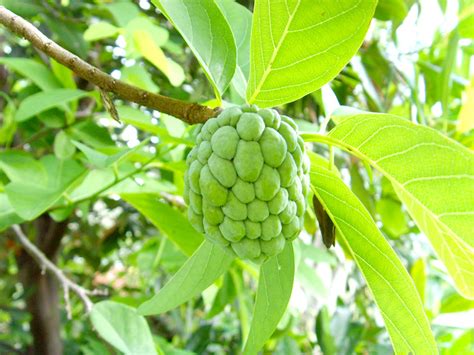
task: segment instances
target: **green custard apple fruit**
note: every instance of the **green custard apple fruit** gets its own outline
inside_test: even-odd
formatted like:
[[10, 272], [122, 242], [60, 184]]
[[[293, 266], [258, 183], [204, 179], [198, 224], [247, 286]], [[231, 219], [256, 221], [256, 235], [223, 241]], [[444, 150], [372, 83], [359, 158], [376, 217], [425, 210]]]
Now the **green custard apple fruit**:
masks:
[[187, 168], [185, 176], [185, 199], [189, 206], [188, 217], [194, 228], [205, 234], [207, 239], [219, 245], [238, 257], [259, 263], [282, 251], [286, 241], [292, 241], [298, 236], [303, 227], [303, 221], [306, 205], [306, 197], [309, 187], [309, 160], [305, 152], [303, 141], [298, 135], [295, 123], [288, 117], [279, 115], [277, 111], [270, 109], [260, 109], [254, 106], [231, 107], [221, 112], [218, 117], [210, 119], [198, 129], [197, 144], [187, 156]]

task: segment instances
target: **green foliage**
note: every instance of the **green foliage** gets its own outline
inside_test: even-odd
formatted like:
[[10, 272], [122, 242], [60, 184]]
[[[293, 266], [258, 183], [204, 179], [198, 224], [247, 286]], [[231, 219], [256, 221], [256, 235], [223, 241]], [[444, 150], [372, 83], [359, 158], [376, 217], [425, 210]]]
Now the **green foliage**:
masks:
[[137, 314], [135, 309], [126, 305], [111, 301], [104, 301], [95, 304], [91, 312], [90, 316], [92, 323], [99, 334], [117, 349], [125, 354], [148, 354], [152, 355], [157, 353], [155, 347], [151, 333], [147, 323], [145, 319]]
[[[474, 210], [474, 200], [469, 197], [474, 193], [472, 181], [474, 174], [474, 155], [468, 150], [429, 128], [414, 125], [406, 120], [394, 116], [370, 114], [358, 114], [348, 118], [338, 125], [328, 136], [338, 144], [371, 163], [391, 181], [397, 193], [414, 219], [429, 238], [434, 248], [452, 276], [460, 292], [467, 297], [474, 297], [472, 286], [474, 282], [470, 268], [470, 261], [474, 255], [470, 216]], [[460, 196], [452, 193], [453, 185], [457, 190], [465, 192]], [[407, 161], [425, 162], [425, 164], [403, 164]]]
[[[217, 100], [220, 101], [222, 95], [227, 88], [234, 75], [237, 57], [235, 41], [230, 27], [216, 3], [203, 0], [198, 0], [191, 2], [180, 0], [153, 0], [153, 2], [169, 19], [184, 38], [203, 68], [209, 80], [213, 86]], [[193, 17], [193, 21], [188, 18], [191, 13]]]
[[374, 12], [376, 1], [347, 0], [336, 4], [330, 0], [316, 3], [312, 0], [294, 1], [287, 0], [276, 3], [256, 0], [251, 45], [251, 63], [247, 96], [248, 102], [257, 104], [263, 107], [269, 107], [293, 101], [316, 90], [336, 76], [360, 46]]
[[221, 275], [227, 270], [233, 260], [234, 259], [218, 246], [205, 240], [196, 251], [166, 285], [151, 299], [141, 305], [138, 310], [140, 314], [144, 315], [157, 314], [165, 312], [174, 308], [196, 296], [208, 287]]
[[[212, 1], [72, 1], [0, 0], [1, 4], [23, 16], [58, 43], [115, 78], [155, 93], [187, 101], [223, 106], [224, 112], [201, 127], [189, 126], [169, 116], [111, 96], [123, 124], [111, 120], [94, 88], [67, 68], [39, 52], [1, 26], [0, 31], [0, 267], [0, 353], [37, 352], [38, 336], [29, 304], [47, 313], [40, 324], [64, 343], [63, 353], [229, 354], [258, 352], [278, 354], [421, 353], [462, 354], [472, 352], [472, 333], [466, 317], [473, 308], [472, 272], [473, 158], [472, 4], [464, 0], [439, 1], [429, 5], [411, 0], [277, 1], [218, 0]], [[95, 304], [91, 316], [86, 318], [80, 299], [69, 289], [70, 299], [62, 300], [63, 291], [37, 286], [45, 277], [29, 261], [9, 226], [15, 224], [74, 281], [87, 289], [106, 289], [109, 296], [90, 296]], [[306, 154], [310, 155], [312, 189], [327, 217], [312, 210], [313, 194], [304, 199]], [[376, 113], [359, 112], [331, 114], [341, 104]], [[259, 265], [234, 256], [257, 257], [262, 254], [275, 255]], [[57, 300], [61, 304], [38, 308], [38, 300]], [[336, 244], [327, 251], [321, 239], [335, 238]], [[208, 240], [230, 246], [231, 255]], [[49, 321], [60, 319], [60, 335]], [[297, 237], [292, 243], [281, 236]], [[145, 320], [136, 309], [150, 316]]]
[[224, 248], [232, 255], [260, 263], [282, 251], [286, 241], [291, 241], [296, 238], [303, 226], [303, 218], [305, 210], [305, 199], [308, 189], [308, 172], [309, 164], [301, 141], [291, 124], [291, 119], [279, 115], [276, 111], [265, 109], [261, 110], [253, 106], [244, 106], [240, 108], [233, 107], [223, 111], [218, 117], [209, 120], [201, 127], [196, 139], [198, 143], [190, 152], [187, 159], [188, 169], [185, 176], [185, 197], [189, 205], [189, 220], [198, 231], [204, 232], [208, 240]]
[[392, 249], [377, 228], [366, 209], [353, 193], [342, 181], [337, 174], [331, 171], [325, 165], [313, 165], [310, 172], [312, 189], [316, 196], [322, 203], [333, 221], [339, 233], [338, 237], [342, 239], [362, 272], [382, 314], [396, 352], [403, 353], [411, 352], [416, 353], [426, 351], [430, 353], [436, 352], [436, 345], [420, 300], [410, 277]]
[[291, 243], [287, 242], [282, 253], [272, 257], [263, 265], [260, 271], [259, 282], [256, 296], [255, 307], [249, 334], [242, 354], [257, 354], [262, 347], [275, 330], [287, 307], [291, 295], [294, 276], [294, 258], [293, 249]]
[[55, 90], [49, 90], [32, 95], [25, 99], [18, 108], [15, 117], [16, 121], [21, 122], [29, 119], [44, 111], [59, 106], [64, 108], [63, 104], [76, 100], [89, 94], [85, 91], [69, 89], [57, 89]]

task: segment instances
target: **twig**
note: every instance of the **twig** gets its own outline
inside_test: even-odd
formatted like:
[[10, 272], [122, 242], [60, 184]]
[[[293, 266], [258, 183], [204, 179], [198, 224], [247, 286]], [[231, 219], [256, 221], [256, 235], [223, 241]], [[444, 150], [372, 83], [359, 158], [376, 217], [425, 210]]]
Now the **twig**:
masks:
[[87, 314], [92, 310], [93, 304], [89, 296], [94, 295], [101, 294], [100, 292], [88, 290], [70, 280], [63, 272], [63, 271], [50, 261], [27, 237], [23, 232], [20, 226], [15, 224], [12, 228], [21, 244], [26, 251], [38, 264], [41, 268], [49, 272], [60, 282], [64, 290], [65, 299], [68, 316], [70, 313], [69, 290], [73, 291], [81, 300], [84, 304]]
[[214, 116], [218, 113], [218, 109], [214, 110], [208, 107], [194, 103], [190, 103], [146, 91], [137, 87], [116, 79], [84, 61], [80, 58], [57, 44], [46, 36], [32, 24], [3, 6], [0, 6], [0, 23], [16, 34], [25, 38], [35, 47], [73, 71], [80, 77], [94, 84], [105, 91], [114, 93], [119, 97], [125, 100], [131, 101], [155, 110], [168, 114], [191, 124], [201, 123]]
[[161, 192], [161, 197], [168, 202], [173, 205], [181, 208], [186, 207], [186, 205], [183, 198], [181, 196], [175, 195], [165, 192]]

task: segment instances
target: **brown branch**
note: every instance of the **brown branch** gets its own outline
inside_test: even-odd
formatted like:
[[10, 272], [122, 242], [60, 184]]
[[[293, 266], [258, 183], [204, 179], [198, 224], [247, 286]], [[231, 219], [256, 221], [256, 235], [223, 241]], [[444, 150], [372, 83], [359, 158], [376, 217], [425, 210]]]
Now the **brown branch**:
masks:
[[[87, 313], [92, 310], [93, 303], [89, 296], [99, 294], [101, 294], [95, 291], [88, 290], [70, 280], [55, 264], [48, 259], [45, 255], [36, 245], [32, 243], [24, 233], [19, 225], [13, 225], [12, 228], [16, 235], [18, 240], [24, 249], [38, 264], [41, 268], [47, 271], [57, 279], [61, 284], [64, 290], [65, 297], [68, 297], [69, 290], [73, 291], [81, 300], [84, 304]], [[69, 298], [65, 299], [67, 309], [68, 307], [69, 309]], [[71, 311], [68, 309], [68, 315]]]
[[94, 84], [105, 91], [114, 93], [119, 97], [178, 118], [190, 124], [202, 123], [211, 117], [215, 116], [218, 111], [195, 103], [190, 103], [146, 91], [139, 88], [116, 79], [84, 61], [80, 58], [57, 44], [46, 36], [33, 25], [21, 17], [12, 12], [3, 6], [0, 6], [0, 23], [16, 34], [28, 40], [33, 46], [73, 71], [80, 77]]

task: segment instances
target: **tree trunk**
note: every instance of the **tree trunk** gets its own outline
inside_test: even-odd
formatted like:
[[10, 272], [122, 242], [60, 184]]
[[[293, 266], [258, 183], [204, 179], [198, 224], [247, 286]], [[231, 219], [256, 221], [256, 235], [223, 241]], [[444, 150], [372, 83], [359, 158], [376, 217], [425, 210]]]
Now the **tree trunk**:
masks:
[[[33, 345], [28, 353], [42, 355], [61, 355], [63, 352], [63, 346], [60, 334], [60, 315], [58, 289], [57, 280], [41, 270], [41, 266], [23, 250], [18, 259], [20, 268], [20, 278], [26, 293], [26, 303], [28, 312], [31, 314], [30, 329], [33, 339]], [[43, 215], [34, 222], [36, 231], [36, 243], [38, 247], [51, 261], [55, 262], [60, 247], [60, 243], [66, 229], [67, 222], [58, 223], [53, 220], [47, 215]]]

